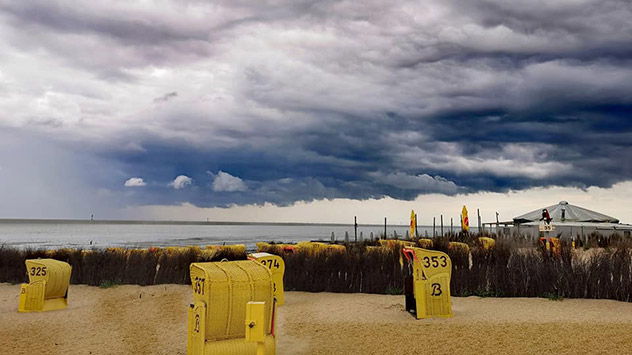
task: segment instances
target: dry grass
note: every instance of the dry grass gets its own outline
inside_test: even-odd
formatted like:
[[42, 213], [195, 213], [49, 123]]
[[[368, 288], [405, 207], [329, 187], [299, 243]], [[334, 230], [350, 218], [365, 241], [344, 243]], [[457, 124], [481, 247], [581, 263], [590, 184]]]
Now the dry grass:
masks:
[[[452, 295], [463, 296], [475, 295], [482, 296], [568, 298], [599, 298], [632, 301], [632, 251], [629, 242], [619, 240], [605, 248], [581, 249], [572, 249], [570, 243], [562, 242], [560, 255], [552, 255], [538, 245], [499, 240], [493, 248], [485, 249], [475, 236], [458, 235], [452, 238], [434, 238], [432, 249], [445, 251], [453, 261], [451, 288]], [[282, 256], [286, 263], [285, 287], [289, 290], [316, 292], [374, 293], [391, 294], [402, 288], [403, 279], [411, 271], [400, 263], [400, 246], [395, 242], [390, 247], [375, 247], [367, 243], [347, 245], [345, 254], [325, 250], [315, 253], [299, 249], [295, 252], [289, 253], [273, 245], [260, 245], [260, 251], [265, 251]], [[451, 241], [467, 243], [469, 249]]]
[[68, 262], [72, 267], [71, 283], [96, 286], [104, 284], [133, 284], [142, 285], [167, 284], [190, 284], [189, 265], [194, 262], [228, 260], [244, 260], [246, 256], [245, 247], [233, 246], [220, 247], [212, 246], [206, 249], [191, 247], [136, 249], [113, 248], [86, 250], [65, 249], [51, 250], [20, 250], [9, 248], [0, 248], [0, 282], [18, 283], [27, 281], [25, 259], [50, 258]]
[[[552, 255], [534, 243], [498, 240], [493, 248], [485, 249], [476, 236], [459, 234], [448, 238], [436, 238], [432, 240], [432, 249], [444, 251], [451, 257], [453, 266], [451, 285], [452, 294], [458, 296], [476, 295], [481, 296], [568, 298], [596, 298], [632, 301], [632, 249], [629, 241], [619, 238], [610, 238], [605, 248], [572, 248], [568, 242], [562, 242], [560, 255]], [[71, 283], [92, 285], [111, 284], [189, 284], [189, 264], [199, 261], [230, 260], [246, 259], [246, 252], [243, 246], [218, 247], [212, 246], [205, 249], [197, 247], [175, 247], [163, 249], [132, 250], [117, 248], [86, 250], [63, 249], [55, 250], [19, 250], [0, 247], [0, 282], [20, 283], [26, 281], [24, 259], [50, 257], [71, 263], [73, 270]], [[260, 243], [259, 250], [283, 256], [286, 266], [284, 285], [287, 290], [318, 292], [392, 294], [401, 292], [403, 281], [410, 271], [401, 258], [401, 243], [396, 242], [380, 247], [377, 242], [367, 242], [332, 246], [318, 243], [295, 246]], [[429, 247], [428, 239], [414, 242]]]

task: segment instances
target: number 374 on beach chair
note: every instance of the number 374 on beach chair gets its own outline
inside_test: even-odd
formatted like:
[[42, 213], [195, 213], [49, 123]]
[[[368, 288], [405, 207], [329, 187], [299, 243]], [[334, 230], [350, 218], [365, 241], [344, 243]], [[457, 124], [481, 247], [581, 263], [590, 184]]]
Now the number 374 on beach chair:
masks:
[[195, 263], [190, 266], [194, 302], [189, 308], [188, 339], [188, 355], [209, 355], [213, 354], [232, 355], [276, 355], [275, 321], [276, 317], [276, 303], [274, 295], [274, 283], [271, 271], [267, 266], [257, 260], [242, 260], [240, 261]]
[[21, 284], [18, 312], [37, 312], [63, 309], [67, 307], [67, 303], [68, 291], [72, 267], [67, 263], [52, 259], [35, 259], [31, 260], [26, 260], [26, 266], [29, 279], [29, 284]]
[[280, 256], [262, 252], [259, 253], [249, 254], [248, 259], [254, 260], [261, 263], [269, 269], [271, 273], [272, 281], [273, 279], [274, 296], [276, 301], [276, 305], [280, 306], [284, 305], [284, 289], [283, 282], [285, 267], [284, 260]]
[[450, 289], [450, 280], [452, 267], [450, 257], [443, 252], [411, 247], [402, 249], [402, 253], [406, 258], [409, 265], [412, 265], [412, 276], [405, 278], [404, 292], [406, 299], [406, 309], [418, 319], [437, 317], [452, 317]]

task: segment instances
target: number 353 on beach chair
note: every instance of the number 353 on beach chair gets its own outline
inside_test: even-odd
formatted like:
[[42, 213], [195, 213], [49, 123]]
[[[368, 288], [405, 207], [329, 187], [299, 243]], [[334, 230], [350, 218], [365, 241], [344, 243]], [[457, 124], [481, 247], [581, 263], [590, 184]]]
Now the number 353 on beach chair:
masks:
[[412, 277], [408, 277], [405, 281], [405, 285], [406, 309], [418, 319], [437, 317], [452, 317], [450, 289], [450, 280], [452, 267], [450, 257], [443, 252], [411, 247], [412, 248], [403, 248], [402, 251], [409, 264], [412, 264]]
[[21, 284], [18, 312], [37, 312], [63, 309], [67, 307], [67, 303], [68, 291], [72, 267], [67, 263], [52, 259], [36, 259], [32, 260], [26, 260], [26, 266], [29, 279], [29, 284]]
[[194, 302], [189, 308], [188, 335], [188, 355], [248, 355], [276, 355], [275, 325], [276, 315], [276, 307], [272, 274], [266, 265], [254, 260], [240, 260], [242, 261], [194, 263], [190, 266]]

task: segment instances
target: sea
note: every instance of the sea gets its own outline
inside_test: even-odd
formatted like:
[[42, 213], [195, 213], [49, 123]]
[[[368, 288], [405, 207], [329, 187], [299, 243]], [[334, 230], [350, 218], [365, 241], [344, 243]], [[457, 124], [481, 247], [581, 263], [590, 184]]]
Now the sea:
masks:
[[[113, 247], [138, 248], [178, 246], [198, 246], [232, 244], [245, 244], [248, 250], [254, 250], [257, 242], [295, 243], [302, 241], [344, 241], [346, 233], [352, 242], [356, 237], [354, 225], [332, 224], [276, 224], [197, 222], [106, 221], [64, 220], [0, 220], [0, 247], [11, 247], [23, 249], [49, 249], [65, 247], [83, 249]], [[357, 238], [362, 239], [376, 238], [384, 233], [384, 225], [358, 225]], [[409, 229], [408, 225], [386, 225], [387, 234], [392, 238], [396, 233], [399, 238], [405, 237]], [[433, 226], [418, 226], [419, 236], [433, 236]], [[444, 226], [444, 233], [448, 233], [451, 226]], [[438, 225], [435, 230], [438, 236], [441, 230]]]

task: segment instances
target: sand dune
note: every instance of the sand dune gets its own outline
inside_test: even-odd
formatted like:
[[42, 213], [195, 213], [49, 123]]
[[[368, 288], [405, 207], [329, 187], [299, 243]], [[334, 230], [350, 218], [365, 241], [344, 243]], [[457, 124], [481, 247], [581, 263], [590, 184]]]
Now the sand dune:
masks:
[[[288, 292], [285, 305], [279, 309], [278, 354], [478, 354], [559, 354], [632, 353], [632, 304], [605, 300], [575, 300], [553, 301], [538, 299], [453, 298], [454, 317], [449, 319], [415, 320], [403, 310], [403, 296]], [[191, 291], [186, 285], [142, 286], [121, 286], [108, 289], [71, 285], [69, 309], [54, 312], [21, 314], [17, 313], [19, 285], [0, 284], [0, 354], [104, 354], [186, 354], [186, 329], [187, 307], [191, 300]]]

